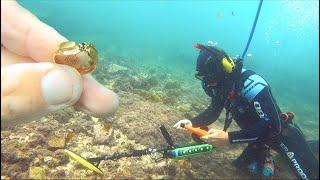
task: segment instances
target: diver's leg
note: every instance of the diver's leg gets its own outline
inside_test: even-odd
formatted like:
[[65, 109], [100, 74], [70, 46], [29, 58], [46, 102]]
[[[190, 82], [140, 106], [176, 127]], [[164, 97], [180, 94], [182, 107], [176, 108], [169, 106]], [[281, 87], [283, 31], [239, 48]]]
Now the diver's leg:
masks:
[[244, 169], [248, 164], [250, 162], [252, 151], [252, 147], [250, 143], [243, 151], [239, 157], [232, 162], [232, 164], [236, 167], [240, 169]]
[[291, 124], [284, 127], [283, 131], [277, 142], [272, 145], [274, 149], [286, 159], [290, 166], [297, 176], [298, 178], [303, 179], [319, 179], [319, 164], [307, 143], [302, 133], [298, 127], [293, 124]]
[[260, 177], [260, 174], [263, 162], [264, 156], [264, 155], [266, 148], [264, 144], [258, 143], [250, 143], [245, 149], [239, 157], [231, 163], [239, 169], [249, 172], [249, 173], [257, 178]]

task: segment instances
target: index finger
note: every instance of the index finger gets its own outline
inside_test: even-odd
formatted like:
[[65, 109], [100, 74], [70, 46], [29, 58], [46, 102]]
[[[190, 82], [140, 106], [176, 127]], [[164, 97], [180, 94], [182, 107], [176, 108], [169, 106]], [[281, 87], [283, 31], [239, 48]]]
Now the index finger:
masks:
[[[15, 0], [1, 1], [1, 44], [11, 51], [22, 56], [27, 56], [38, 62], [43, 61], [53, 62], [53, 55], [61, 42], [67, 41], [66, 39], [51, 27], [42, 22], [27, 10], [19, 5]], [[77, 103], [77, 107], [93, 115], [103, 115], [112, 113], [118, 108], [118, 98], [116, 94], [104, 87], [95, 80], [93, 79], [91, 75], [83, 76], [83, 89], [81, 97]]]
[[200, 139], [202, 140], [206, 140], [210, 137], [207, 135], [203, 136], [201, 136]]
[[60, 43], [66, 41], [66, 38], [61, 35], [55, 30], [51, 27], [40, 21], [37, 17], [32, 14], [27, 10], [19, 5], [16, 1], [11, 0], [9, 1], [1, 1], [1, 44], [11, 51], [22, 56], [30, 57], [36, 61], [46, 61], [53, 62], [52, 55]]

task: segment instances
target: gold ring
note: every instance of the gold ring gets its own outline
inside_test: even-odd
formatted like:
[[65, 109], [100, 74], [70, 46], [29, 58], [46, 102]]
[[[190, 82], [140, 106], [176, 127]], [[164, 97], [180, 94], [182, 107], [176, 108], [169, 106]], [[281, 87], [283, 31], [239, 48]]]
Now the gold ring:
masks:
[[72, 41], [68, 41], [60, 44], [57, 51], [54, 53], [54, 57], [53, 58], [55, 63], [67, 65], [75, 68], [81, 74], [85, 74], [90, 73], [95, 70], [98, 60], [98, 53], [96, 49], [93, 44], [89, 43], [82, 43], [76, 44], [76, 43]]

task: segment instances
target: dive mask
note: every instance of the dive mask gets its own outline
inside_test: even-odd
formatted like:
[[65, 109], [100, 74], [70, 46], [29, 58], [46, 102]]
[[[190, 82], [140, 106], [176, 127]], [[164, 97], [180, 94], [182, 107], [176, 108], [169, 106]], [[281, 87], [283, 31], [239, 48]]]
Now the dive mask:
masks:
[[198, 72], [195, 74], [195, 78], [202, 81], [206, 84], [213, 86], [216, 86], [217, 84], [217, 80], [215, 76], [211, 74], [206, 74], [206, 75], [202, 73]]

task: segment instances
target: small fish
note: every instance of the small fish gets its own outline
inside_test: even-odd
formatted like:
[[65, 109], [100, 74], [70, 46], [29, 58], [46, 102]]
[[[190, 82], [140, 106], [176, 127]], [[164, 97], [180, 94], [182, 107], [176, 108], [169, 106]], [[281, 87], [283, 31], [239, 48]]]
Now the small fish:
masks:
[[249, 53], [245, 56], [250, 57], [252, 57], [252, 55], [253, 54]]
[[232, 11], [231, 15], [232, 13], [232, 16], [234, 16], [234, 12]]
[[216, 12], [216, 17], [219, 18], [223, 17], [222, 16], [222, 13], [219, 11]]

